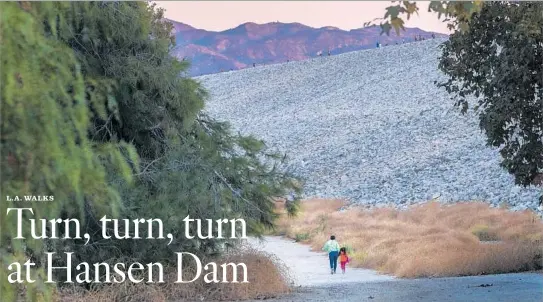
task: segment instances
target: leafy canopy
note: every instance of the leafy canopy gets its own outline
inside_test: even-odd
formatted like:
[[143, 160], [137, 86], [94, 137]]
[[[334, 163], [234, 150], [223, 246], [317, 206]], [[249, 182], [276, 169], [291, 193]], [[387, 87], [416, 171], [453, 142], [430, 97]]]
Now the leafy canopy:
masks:
[[[428, 8], [428, 12], [433, 12], [438, 14], [437, 18], [441, 19], [443, 17], [443, 21], [447, 23], [449, 30], [455, 30], [465, 31], [469, 26], [469, 20], [473, 14], [481, 10], [485, 1], [430, 1]], [[394, 5], [387, 7], [383, 18], [377, 18], [364, 24], [367, 26], [378, 20], [383, 33], [389, 34], [391, 29], [394, 29], [399, 36], [401, 30], [405, 30], [404, 26], [404, 17], [408, 20], [414, 15], [418, 15], [419, 7], [416, 1], [391, 1]]]
[[539, 173], [543, 173], [543, 58], [543, 4], [534, 2], [509, 3], [505, 2], [491, 2], [485, 4], [480, 12], [474, 14], [470, 21], [468, 30], [455, 32], [441, 45], [442, 51], [439, 67], [449, 78], [438, 85], [450, 93], [463, 113], [471, 106], [478, 110], [481, 129], [485, 132], [488, 144], [498, 148], [503, 158], [502, 166], [515, 176], [516, 183], [525, 186], [531, 184]]
[[[91, 263], [108, 261], [171, 262], [173, 251], [186, 250], [202, 255], [222, 252], [224, 246], [236, 243], [227, 240], [215, 241], [185, 240], [183, 219], [187, 214], [194, 218], [242, 218], [246, 220], [249, 234], [260, 234], [265, 227], [272, 227], [275, 219], [273, 198], [292, 194], [296, 197], [288, 203], [291, 212], [296, 209], [300, 188], [295, 178], [282, 170], [284, 157], [269, 150], [264, 143], [256, 138], [233, 134], [226, 123], [220, 123], [202, 113], [206, 92], [197, 81], [186, 77], [187, 63], [178, 61], [169, 55], [173, 40], [171, 33], [172, 25], [165, 21], [162, 11], [144, 2], [74, 2], [16, 3], [0, 3], [0, 31], [2, 117], [1, 126], [1, 183], [3, 196], [42, 195], [54, 196], [54, 202], [24, 203], [35, 210], [34, 219], [79, 218], [84, 224], [82, 228], [92, 236], [89, 246], [77, 240], [15, 240], [14, 215], [6, 216], [6, 208], [21, 206], [15, 202], [0, 202], [0, 281], [3, 301], [15, 301], [19, 292], [29, 301], [50, 300], [53, 291], [44, 284], [43, 257], [45, 250], [60, 253], [74, 251], [73, 265], [83, 261]], [[172, 233], [177, 240], [170, 246], [160, 240], [100, 240], [101, 227], [96, 221], [104, 215], [120, 219], [159, 218], [164, 222], [164, 233]], [[39, 264], [31, 273], [38, 282], [17, 288], [8, 283], [6, 266], [15, 261], [25, 262], [28, 257]], [[54, 266], [64, 266], [63, 259], [58, 258]]]
[[[132, 171], [126, 159], [137, 163], [137, 158], [129, 158], [122, 154], [130, 154], [131, 146], [123, 142], [94, 142], [87, 137], [91, 117], [86, 100], [86, 93], [93, 98], [94, 93], [86, 91], [81, 69], [72, 50], [60, 40], [56, 32], [51, 30], [59, 24], [57, 11], [65, 9], [70, 5], [62, 3], [42, 3], [39, 10], [27, 4], [0, 3], [0, 51], [2, 55], [0, 80], [1, 112], [1, 189], [3, 197], [0, 203], [0, 283], [3, 301], [15, 300], [17, 288], [8, 282], [6, 267], [17, 260], [23, 263], [29, 258], [42, 257], [43, 241], [31, 239], [29, 223], [23, 224], [25, 241], [14, 240], [17, 226], [14, 213], [7, 214], [7, 208], [30, 207], [34, 209], [34, 216], [24, 215], [28, 218], [48, 218], [68, 216], [83, 219], [85, 202], [102, 213], [112, 215], [118, 212], [121, 201], [119, 194], [106, 180], [108, 170], [114, 172], [127, 183], [132, 179]], [[38, 281], [24, 286], [27, 300], [50, 299], [51, 290], [47, 290], [42, 272], [34, 269], [30, 277]], [[54, 202], [11, 201], [4, 198], [24, 195], [37, 195], [54, 196]]]

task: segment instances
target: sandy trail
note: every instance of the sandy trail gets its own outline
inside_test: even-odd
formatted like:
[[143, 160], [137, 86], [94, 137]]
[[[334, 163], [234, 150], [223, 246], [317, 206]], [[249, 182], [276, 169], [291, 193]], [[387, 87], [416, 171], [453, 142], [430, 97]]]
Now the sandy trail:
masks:
[[326, 253], [322, 252], [313, 252], [309, 247], [284, 238], [272, 236], [268, 236], [260, 240], [252, 238], [248, 242], [253, 246], [257, 248], [276, 255], [279, 258], [289, 267], [291, 273], [295, 279], [295, 284], [303, 286], [315, 286], [338, 283], [361, 282], [389, 281], [394, 279], [394, 277], [379, 274], [372, 270], [347, 267], [346, 274], [342, 274], [338, 264], [337, 274], [334, 275], [330, 274], [329, 262]]
[[328, 260], [324, 253], [311, 251], [309, 247], [281, 237], [264, 237], [262, 242], [255, 238], [249, 239], [249, 243], [255, 247], [276, 255], [280, 259], [289, 267], [297, 286], [291, 295], [269, 300], [279, 302], [303, 302], [308, 301], [321, 302], [336, 301], [356, 302], [363, 301], [382, 302], [403, 301], [432, 302], [478, 302], [482, 301], [495, 302], [508, 302], [512, 301], [535, 302], [543, 302], [543, 273], [524, 273], [444, 278], [403, 279], [380, 274], [372, 270], [348, 268], [345, 275], [341, 274], [331, 275], [328, 266]]

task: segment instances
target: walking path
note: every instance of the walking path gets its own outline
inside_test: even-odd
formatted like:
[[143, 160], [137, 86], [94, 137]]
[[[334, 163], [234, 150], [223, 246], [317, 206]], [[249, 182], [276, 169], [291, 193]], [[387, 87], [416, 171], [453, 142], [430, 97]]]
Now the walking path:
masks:
[[365, 269], [351, 268], [347, 265], [347, 274], [342, 274], [338, 263], [337, 275], [330, 274], [329, 261], [325, 252], [319, 253], [311, 251], [309, 247], [284, 238], [268, 236], [264, 240], [250, 239], [249, 243], [254, 246], [267, 252], [274, 254], [279, 258], [290, 268], [291, 272], [295, 278], [295, 284], [303, 286], [314, 286], [338, 283], [355, 282], [364, 282], [387, 281], [393, 280], [394, 277], [379, 274], [372, 270]]
[[311, 251], [309, 247], [281, 237], [264, 237], [264, 241], [250, 238], [249, 243], [255, 247], [274, 254], [290, 268], [298, 286], [291, 295], [271, 300], [276, 302], [329, 301], [370, 301], [375, 302], [379, 301], [388, 302], [396, 301], [439, 302], [477, 302], [481, 301], [496, 302], [522, 301], [527, 302], [543, 302], [543, 275], [539, 273], [526, 273], [444, 278], [402, 279], [380, 274], [372, 270], [348, 268], [345, 275], [339, 273], [335, 275], [330, 274], [328, 261], [325, 254]]

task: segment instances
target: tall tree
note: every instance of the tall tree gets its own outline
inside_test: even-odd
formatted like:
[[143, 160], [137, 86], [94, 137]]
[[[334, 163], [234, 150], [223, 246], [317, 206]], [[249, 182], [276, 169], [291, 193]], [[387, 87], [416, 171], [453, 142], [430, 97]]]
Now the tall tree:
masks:
[[[43, 240], [32, 240], [28, 218], [39, 219], [48, 219], [68, 216], [82, 219], [86, 203], [104, 214], [114, 214], [119, 211], [120, 197], [115, 188], [106, 181], [109, 170], [125, 181], [131, 179], [132, 171], [126, 159], [137, 163], [137, 157], [126, 158], [125, 154], [131, 154], [132, 147], [123, 142], [93, 142], [87, 138], [91, 115], [87, 105], [86, 96], [92, 97], [95, 93], [85, 90], [84, 80], [75, 56], [69, 47], [60, 41], [55, 29], [58, 24], [58, 11], [70, 7], [64, 3], [41, 3], [38, 8], [33, 3], [0, 3], [0, 52], [1, 142], [0, 147], [1, 161], [0, 244], [0, 289], [2, 301], [14, 301], [18, 292], [24, 292], [28, 301], [48, 300], [52, 291], [44, 283], [44, 275], [38, 270], [32, 270], [30, 276], [36, 283], [10, 284], [7, 278], [9, 264], [30, 259], [39, 264], [43, 253]], [[25, 240], [15, 239], [17, 233], [16, 212], [7, 213], [7, 208], [33, 208], [33, 215], [26, 210], [22, 229]], [[55, 196], [53, 201], [25, 201], [23, 195], [36, 195]], [[22, 200], [15, 200], [18, 195]]]
[[[137, 177], [137, 188], [128, 187], [114, 178], [110, 180], [119, 185], [123, 201], [122, 218], [144, 217], [163, 218], [166, 232], [178, 235], [175, 244], [165, 247], [164, 242], [140, 241], [116, 241], [111, 244], [107, 253], [102, 245], [78, 246], [78, 255], [86, 261], [100, 261], [99, 257], [129, 257], [140, 260], [173, 259], [172, 251], [182, 249], [198, 253], [218, 251], [220, 241], [183, 240], [183, 219], [188, 215], [196, 219], [242, 218], [247, 221], [249, 233], [257, 233], [265, 226], [272, 226], [275, 218], [272, 197], [285, 195], [289, 191], [298, 192], [294, 179], [279, 169], [283, 157], [269, 152], [263, 142], [256, 139], [232, 134], [226, 123], [219, 123], [201, 113], [206, 95], [205, 91], [196, 81], [185, 76], [188, 63], [178, 61], [168, 54], [173, 45], [172, 26], [163, 17], [163, 11], [143, 2], [116, 2], [104, 3], [74, 3], [61, 19], [67, 20], [59, 30], [61, 38], [72, 47], [82, 67], [88, 89], [109, 91], [113, 97], [91, 100], [91, 110], [95, 103], [109, 111], [94, 116], [91, 138], [97, 141], [128, 141], [133, 143], [141, 159], [142, 172]], [[104, 85], [103, 79], [113, 80], [113, 85]], [[89, 226], [99, 236], [98, 225]]]
[[[3, 195], [41, 194], [55, 196], [55, 201], [48, 203], [25, 203], [36, 210], [33, 218], [79, 217], [92, 237], [89, 246], [74, 240], [46, 241], [45, 247], [50, 251], [75, 251], [73, 265], [81, 261], [92, 263], [117, 260], [173, 262], [172, 252], [182, 250], [189, 250], [199, 254], [221, 252], [221, 245], [230, 241], [184, 240], [183, 218], [188, 214], [193, 218], [242, 218], [246, 220], [249, 233], [259, 234], [265, 226], [272, 226], [275, 218], [272, 198], [300, 191], [295, 179], [280, 169], [284, 157], [269, 151], [264, 143], [258, 139], [233, 134], [226, 123], [220, 123], [202, 113], [206, 93], [199, 83], [185, 76], [187, 62], [178, 62], [168, 54], [172, 45], [171, 26], [163, 17], [163, 12], [144, 2], [111, 2], [0, 3], [1, 48], [2, 146], [1, 181]], [[105, 245], [100, 239], [101, 227], [96, 221], [104, 214], [116, 218], [161, 218], [164, 224], [164, 232], [173, 234], [176, 239], [169, 247], [165, 242], [146, 240], [109, 240]], [[40, 258], [44, 250], [40, 240], [14, 241], [15, 215], [6, 216], [6, 208], [19, 206], [16, 201], [0, 202], [0, 260], [3, 268], [12, 262], [27, 257]], [[47, 292], [31, 291], [44, 288], [39, 281], [32, 286], [16, 288], [29, 300], [37, 301], [40, 294], [48, 301]], [[3, 301], [14, 300], [16, 292], [7, 279], [4, 268], [0, 274]], [[38, 267], [32, 275], [42, 281], [42, 262], [38, 261]], [[295, 210], [296, 199], [288, 205]], [[60, 258], [55, 265], [62, 265], [64, 259]], [[24, 225], [26, 238], [29, 226]]]
[[464, 112], [471, 106], [478, 110], [481, 129], [485, 132], [488, 144], [498, 148], [503, 158], [502, 166], [514, 176], [516, 183], [524, 186], [532, 184], [537, 176], [543, 172], [543, 4], [536, 2], [490, 2], [483, 5], [482, 10], [471, 16], [468, 30], [455, 32], [441, 45], [442, 51], [439, 67], [449, 78], [438, 85], [445, 88]]

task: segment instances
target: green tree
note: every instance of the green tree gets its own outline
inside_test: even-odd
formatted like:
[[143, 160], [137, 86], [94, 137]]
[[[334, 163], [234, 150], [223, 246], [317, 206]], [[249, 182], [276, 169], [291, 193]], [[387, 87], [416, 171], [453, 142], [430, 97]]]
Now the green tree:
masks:
[[481, 129], [486, 133], [488, 144], [498, 148], [503, 158], [502, 166], [515, 176], [516, 183], [525, 186], [531, 184], [539, 173], [543, 171], [543, 4], [534, 2], [491, 2], [485, 4], [482, 9], [471, 17], [468, 30], [455, 32], [441, 45], [442, 51], [439, 67], [448, 77], [447, 81], [437, 84], [451, 94], [464, 113], [471, 105], [478, 111]]
[[[0, 289], [3, 301], [15, 300], [17, 293], [24, 291], [28, 301], [49, 300], [51, 292], [44, 283], [44, 276], [41, 270], [33, 270], [30, 277], [37, 282], [22, 284], [9, 284], [7, 266], [14, 262], [24, 263], [28, 258], [40, 263], [44, 246], [42, 240], [32, 240], [28, 221], [23, 222], [24, 241], [15, 239], [17, 222], [15, 213], [6, 214], [8, 208], [32, 207], [34, 215], [26, 212], [23, 218], [48, 219], [66, 216], [83, 219], [85, 204], [104, 214], [113, 214], [119, 209], [120, 197], [116, 190], [106, 182], [107, 171], [113, 171], [125, 180], [130, 180], [132, 172], [122, 153], [129, 154], [131, 147], [125, 143], [93, 142], [87, 138], [91, 115], [87, 105], [84, 81], [79, 65], [71, 49], [61, 42], [52, 29], [58, 24], [58, 10], [67, 8], [69, 4], [57, 3], [40, 3], [40, 10], [28, 3], [0, 3], [0, 32], [1, 76], [0, 80], [1, 112], [1, 182], [2, 200], [0, 204]], [[54, 196], [54, 201], [48, 202], [6, 200], [6, 196], [14, 196], [39, 195]], [[137, 162], [137, 158], [130, 158], [132, 162]]]
[[[190, 127], [204, 104], [204, 92], [195, 81], [182, 76], [188, 66], [188, 62], [180, 62], [170, 56], [169, 51], [172, 45], [171, 24], [164, 20], [162, 11], [144, 2], [107, 2], [103, 3], [83, 2], [72, 5], [70, 10], [65, 10], [62, 17], [64, 21], [59, 29], [59, 35], [74, 51], [79, 62], [89, 90], [100, 90], [102, 96], [107, 96], [109, 90], [115, 98], [91, 100], [91, 109], [98, 114], [93, 117], [94, 126], [91, 133], [91, 138], [96, 141], [128, 141], [135, 145], [142, 160], [154, 160], [164, 154], [168, 138]], [[107, 108], [106, 113], [94, 109], [96, 103], [98, 108]]]
[[[211, 254], [223, 251], [221, 247], [234, 242], [183, 240], [183, 219], [187, 214], [194, 218], [242, 218], [247, 220], [249, 234], [259, 234], [263, 228], [272, 226], [275, 218], [273, 198], [292, 193], [296, 197], [300, 190], [295, 179], [280, 169], [284, 157], [269, 151], [264, 143], [258, 139], [233, 134], [226, 123], [220, 123], [202, 113], [206, 93], [199, 83], [185, 76], [188, 65], [169, 56], [173, 41], [170, 24], [164, 20], [162, 11], [144, 2], [73, 2], [69, 3], [2, 3], [1, 35], [2, 75], [2, 194], [7, 195], [35, 194], [54, 195], [56, 200], [48, 204], [27, 204], [40, 211], [32, 218], [74, 217], [84, 220], [84, 229], [92, 235], [91, 244], [68, 240], [46, 241], [45, 246], [36, 241], [14, 241], [13, 215], [6, 218], [5, 209], [14, 205], [2, 203], [1, 221], [2, 291], [8, 301], [14, 298], [15, 292], [5, 278], [7, 263], [27, 257], [39, 258], [45, 249], [55, 252], [75, 251], [74, 265], [80, 261], [93, 262], [114, 261], [173, 261], [172, 251], [190, 250], [200, 254]], [[105, 214], [115, 218], [161, 218], [164, 223], [165, 233], [172, 233], [177, 240], [169, 247], [164, 241], [136, 240], [100, 240], [101, 227], [96, 221]], [[36, 301], [36, 295], [30, 289], [25, 295], [29, 300]], [[291, 211], [296, 208], [297, 198], [288, 204]], [[56, 265], [62, 265], [63, 259], [58, 258]], [[34, 274], [43, 275], [38, 268]]]
[[[188, 62], [179, 62], [168, 54], [174, 40], [171, 35], [172, 24], [164, 21], [163, 11], [143, 2], [130, 2], [90, 3], [73, 3], [62, 19], [67, 21], [58, 33], [73, 49], [81, 65], [88, 89], [110, 91], [114, 98], [93, 99], [90, 104], [99, 108], [118, 108], [118, 113], [108, 111], [95, 116], [91, 136], [96, 141], [128, 141], [134, 144], [141, 159], [141, 170], [135, 187], [127, 187], [113, 176], [110, 181], [117, 184], [123, 198], [123, 208], [120, 218], [163, 218], [166, 231], [178, 238], [174, 245], [166, 246], [164, 242], [144, 241], [115, 241], [105, 246], [99, 244], [101, 230], [95, 222], [98, 218], [89, 213], [88, 227], [97, 236], [90, 246], [76, 246], [81, 261], [101, 261], [105, 258], [130, 258], [142, 261], [173, 260], [172, 251], [182, 249], [200, 253], [214, 253], [219, 251], [220, 241], [183, 240], [184, 232], [182, 219], [188, 215], [199, 219], [242, 218], [247, 221], [249, 233], [258, 234], [264, 226], [272, 226], [275, 218], [272, 198], [285, 195], [289, 190], [295, 194], [299, 192], [295, 179], [279, 169], [283, 157], [267, 151], [263, 142], [253, 138], [231, 134], [227, 124], [219, 123], [200, 113], [206, 96], [204, 89], [195, 80], [185, 77]], [[113, 80], [114, 85], [103, 85], [103, 79]], [[295, 201], [290, 208], [295, 209]]]

